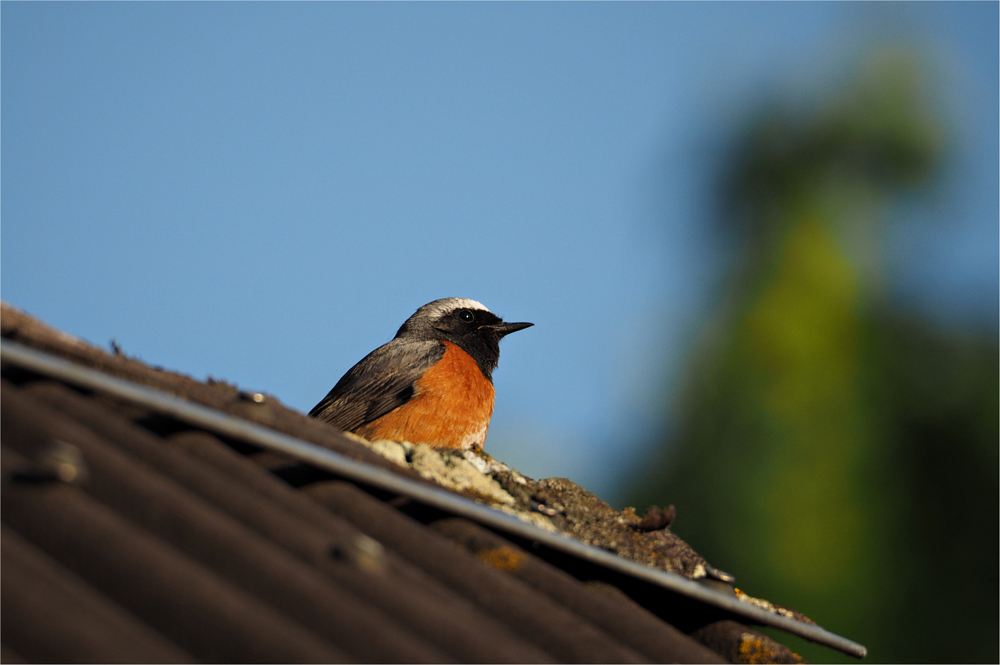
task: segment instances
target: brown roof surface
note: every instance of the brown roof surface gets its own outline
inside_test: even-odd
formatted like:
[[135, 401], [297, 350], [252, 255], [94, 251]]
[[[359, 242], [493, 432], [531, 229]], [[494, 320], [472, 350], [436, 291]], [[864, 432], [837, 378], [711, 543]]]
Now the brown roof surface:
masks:
[[[262, 447], [252, 439], [192, 424], [176, 413], [28, 367], [6, 355], [2, 364], [0, 506], [3, 580], [0, 619], [3, 662], [367, 661], [372, 662], [764, 662], [798, 662], [788, 649], [742, 623], [729, 611], [580, 559], [521, 534], [489, 528], [468, 517]], [[267, 427], [415, 483], [438, 488], [417, 463], [394, 462], [361, 443], [278, 403], [220, 382], [202, 382], [94, 348], [4, 304], [0, 317], [3, 338], [94, 369]], [[634, 514], [618, 512], [566, 480], [533, 481], [487, 458], [485, 482], [495, 483], [505, 509], [559, 531], [641, 562], [727, 588], [717, 573], [668, 530], [642, 527]], [[458, 490], [489, 505], [499, 501], [470, 489]]]

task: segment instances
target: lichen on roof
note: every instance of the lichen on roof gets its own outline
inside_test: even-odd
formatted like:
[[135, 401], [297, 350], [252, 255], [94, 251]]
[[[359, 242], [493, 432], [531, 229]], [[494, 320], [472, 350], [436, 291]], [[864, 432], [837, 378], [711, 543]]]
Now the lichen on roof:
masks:
[[[631, 507], [618, 511], [592, 493], [565, 478], [550, 478], [535, 480], [495, 459], [480, 449], [465, 450], [435, 449], [423, 444], [382, 440], [373, 442], [351, 435], [354, 439], [399, 465], [413, 470], [428, 480], [547, 530], [570, 536], [586, 544], [598, 547], [638, 563], [681, 575], [690, 579], [714, 581], [724, 588], [733, 580], [732, 576], [715, 568], [669, 529], [669, 524], [651, 530]], [[743, 601], [775, 614], [810, 622], [805, 616], [729, 588], [728, 592]]]
[[728, 576], [714, 568], [667, 528], [644, 532], [639, 527], [641, 520], [633, 508], [616, 510], [590, 492], [564, 477], [535, 480], [500, 462], [481, 450], [434, 449], [427, 445], [383, 440], [371, 443], [359, 437], [352, 437], [381, 455], [452, 491], [461, 493], [479, 502], [504, 511], [547, 530], [566, 534], [586, 544], [596, 546], [642, 564], [680, 574], [693, 580], [708, 576], [728, 582]]

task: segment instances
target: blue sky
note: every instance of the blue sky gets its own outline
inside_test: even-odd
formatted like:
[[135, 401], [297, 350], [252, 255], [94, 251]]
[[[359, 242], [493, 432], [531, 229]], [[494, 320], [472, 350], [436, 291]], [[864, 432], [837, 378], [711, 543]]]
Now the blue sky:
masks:
[[3, 3], [0, 7], [0, 284], [3, 299], [97, 345], [115, 338], [130, 355], [201, 378], [209, 375], [272, 394], [306, 412], [354, 362], [390, 337], [419, 304], [445, 296], [474, 297], [507, 319], [533, 321], [537, 326], [505, 340], [495, 381], [499, 398], [486, 450], [533, 476], [569, 476], [600, 493], [608, 492], [645, 434], [663, 417], [658, 407], [711, 305], [721, 263], [709, 233], [712, 168], [734, 122], [774, 93], [794, 99], [817, 94], [870, 50], [899, 42], [921, 49], [954, 140], [941, 191], [894, 213], [921, 222], [901, 226], [889, 239], [890, 286], [898, 299], [949, 324], [996, 328], [998, 293], [998, 5], [994, 3], [869, 4], [865, 3], [494, 3]]

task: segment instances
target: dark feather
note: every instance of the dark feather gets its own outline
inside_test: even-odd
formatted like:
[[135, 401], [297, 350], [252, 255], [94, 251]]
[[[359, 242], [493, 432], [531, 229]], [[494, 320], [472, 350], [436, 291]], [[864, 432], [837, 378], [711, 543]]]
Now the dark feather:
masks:
[[408, 402], [414, 394], [414, 384], [426, 371], [443, 357], [445, 350], [444, 344], [438, 341], [428, 340], [417, 341], [397, 338], [378, 348], [359, 362], [344, 375], [322, 401], [311, 410], [309, 415], [329, 423], [344, 431], [351, 431], [384, 415]]

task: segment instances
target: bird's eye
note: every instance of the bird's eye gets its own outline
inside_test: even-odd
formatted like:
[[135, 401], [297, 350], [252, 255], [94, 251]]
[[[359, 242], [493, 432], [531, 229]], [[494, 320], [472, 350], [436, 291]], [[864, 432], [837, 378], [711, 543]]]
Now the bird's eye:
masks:
[[460, 320], [464, 322], [469, 323], [473, 322], [474, 316], [472, 312], [466, 309], [461, 309], [457, 315]]

